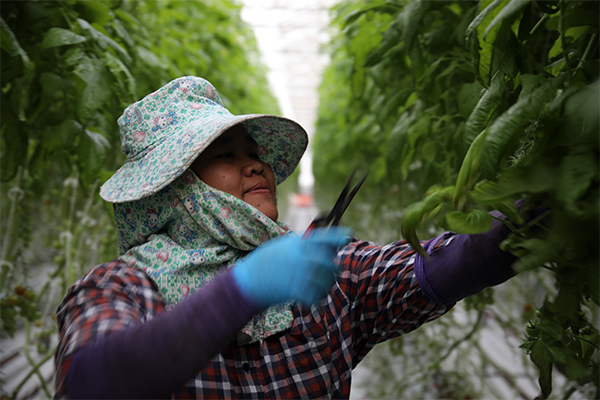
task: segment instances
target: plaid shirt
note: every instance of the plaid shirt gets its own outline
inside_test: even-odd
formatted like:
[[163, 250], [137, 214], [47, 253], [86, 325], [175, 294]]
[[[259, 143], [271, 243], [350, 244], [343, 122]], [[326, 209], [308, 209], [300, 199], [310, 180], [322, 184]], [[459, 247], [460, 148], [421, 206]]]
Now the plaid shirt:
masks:
[[[377, 343], [403, 335], [444, 314], [451, 308], [432, 302], [420, 288], [413, 271], [414, 251], [405, 241], [379, 246], [369, 242], [354, 241], [339, 251], [338, 260], [343, 270], [330, 295], [317, 306], [308, 308], [293, 306], [294, 321], [290, 331], [268, 337], [262, 344], [256, 343], [242, 346], [232, 345], [217, 355], [193, 378], [173, 394], [173, 398], [349, 398], [351, 382], [351, 371]], [[73, 285], [59, 307], [57, 318], [60, 334], [60, 342], [56, 353], [57, 379], [57, 397], [64, 393], [64, 378], [75, 351], [97, 338], [148, 320], [166, 310], [160, 296], [151, 281], [143, 273], [118, 260], [97, 267]], [[452, 234], [445, 234], [435, 247], [446, 246], [451, 240]]]

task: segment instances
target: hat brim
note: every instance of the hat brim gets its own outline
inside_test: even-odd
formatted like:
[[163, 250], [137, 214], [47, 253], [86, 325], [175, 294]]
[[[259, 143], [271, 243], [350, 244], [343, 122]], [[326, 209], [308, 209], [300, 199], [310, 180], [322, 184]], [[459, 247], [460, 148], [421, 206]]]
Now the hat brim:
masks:
[[[185, 129], [167, 137], [159, 143], [154, 143], [142, 156], [135, 159], [128, 159], [101, 188], [100, 195], [104, 200], [113, 203], [120, 203], [138, 200], [160, 191], [185, 172], [202, 152], [216, 139], [231, 127], [242, 124], [257, 144], [260, 158], [271, 167], [278, 185], [290, 176], [296, 168], [308, 144], [308, 136], [305, 130], [297, 123], [289, 119], [277, 116], [261, 114], [235, 115], [219, 113], [186, 125]], [[205, 126], [212, 126], [211, 131], [205, 131]]]

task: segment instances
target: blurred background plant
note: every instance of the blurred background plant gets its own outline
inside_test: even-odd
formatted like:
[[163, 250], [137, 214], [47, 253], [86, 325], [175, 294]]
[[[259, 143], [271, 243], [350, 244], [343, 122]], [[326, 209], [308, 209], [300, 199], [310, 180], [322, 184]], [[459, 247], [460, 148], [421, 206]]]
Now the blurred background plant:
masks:
[[12, 337], [17, 329], [25, 329], [25, 343], [22, 350], [30, 366], [17, 382], [2, 386], [2, 395], [13, 398], [24, 396], [23, 387], [31, 378], [38, 379], [46, 396], [52, 397], [52, 386], [40, 372], [40, 367], [52, 357], [56, 340], [54, 313], [68, 286], [94, 266], [117, 257], [116, 238], [110, 205], [98, 197], [99, 186], [123, 163], [116, 121], [126, 106], [179, 76], [194, 75], [205, 77], [218, 88], [226, 105], [234, 113], [278, 113], [277, 103], [269, 91], [264, 67], [261, 63], [252, 31], [240, 18], [240, 5], [230, 0], [194, 1], [3, 1], [1, 7], [1, 171], [1, 235], [0, 308], [3, 338]]
[[[553, 371], [557, 371], [569, 381], [557, 396], [567, 398], [583, 387], [592, 387], [598, 399], [599, 210], [598, 191], [599, 155], [598, 2], [562, 0], [550, 1], [506, 1], [346, 0], [334, 8], [332, 61], [324, 76], [314, 149], [317, 198], [331, 203], [336, 190], [355, 167], [370, 169], [369, 179], [356, 200], [362, 203], [350, 209], [345, 223], [356, 227], [358, 237], [369, 237], [381, 244], [397, 239], [401, 234], [420, 252], [419, 238], [426, 239], [446, 229], [466, 234], [485, 232], [493, 221], [486, 211], [497, 208], [523, 227], [515, 225], [503, 247], [522, 257], [515, 267], [522, 275], [500, 289], [496, 302], [490, 289], [459, 306], [474, 321], [473, 313], [490, 312], [500, 321], [513, 321], [504, 327], [523, 338], [521, 345], [536, 368], [542, 398], [552, 394]], [[411, 367], [430, 373], [434, 365], [450, 381], [468, 382], [475, 372], [439, 361], [437, 354], [426, 351], [430, 356], [413, 357]], [[544, 204], [544, 225], [537, 218], [527, 223], [513, 202], [524, 197], [527, 203]], [[460, 363], [478, 357], [474, 332], [455, 347], [443, 347], [450, 352], [468, 346], [470, 357], [457, 359]], [[409, 342], [434, 347], [435, 323]], [[510, 311], [505, 303], [511, 286], [523, 292], [515, 298], [523, 308]], [[466, 385], [454, 386], [456, 397], [473, 396]], [[391, 390], [399, 398], [404, 396], [397, 383]], [[425, 387], [412, 398], [431, 395]], [[471, 365], [485, 366], [489, 359]]]

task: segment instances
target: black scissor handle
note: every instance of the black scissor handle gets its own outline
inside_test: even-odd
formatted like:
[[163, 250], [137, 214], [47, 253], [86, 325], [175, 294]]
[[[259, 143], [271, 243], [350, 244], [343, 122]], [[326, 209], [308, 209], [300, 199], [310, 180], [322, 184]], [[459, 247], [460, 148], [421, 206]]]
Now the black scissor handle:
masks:
[[356, 168], [350, 176], [348, 180], [330, 213], [326, 216], [321, 215], [314, 219], [306, 230], [305, 235], [313, 229], [321, 227], [332, 226], [338, 225], [342, 216], [364, 182], [368, 175], [368, 173], [363, 176], [355, 186], [350, 189], [350, 186], [356, 172]]

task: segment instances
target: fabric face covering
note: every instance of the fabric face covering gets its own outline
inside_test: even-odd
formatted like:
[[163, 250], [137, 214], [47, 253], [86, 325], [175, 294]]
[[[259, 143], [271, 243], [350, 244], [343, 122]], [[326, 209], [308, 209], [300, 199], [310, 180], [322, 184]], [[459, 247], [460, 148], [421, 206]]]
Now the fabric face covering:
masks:
[[[266, 241], [292, 233], [291, 227], [281, 222], [275, 222], [247, 203], [229, 194], [206, 185], [189, 170], [165, 188], [151, 196], [132, 202], [114, 204], [114, 216], [119, 237], [120, 258], [132, 266], [145, 272], [156, 284], [168, 310], [208, 283], [220, 272], [233, 267], [238, 260]], [[293, 319], [290, 302], [269, 307], [246, 325], [238, 335], [238, 345], [252, 343], [289, 328]]]

